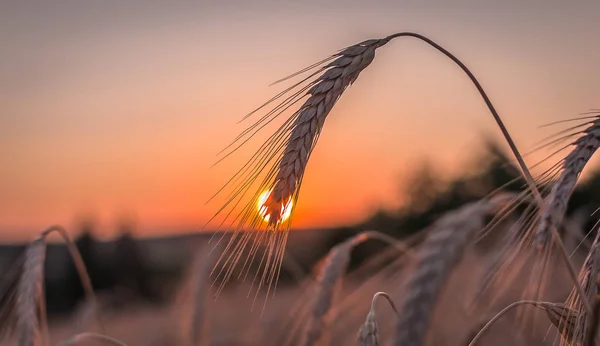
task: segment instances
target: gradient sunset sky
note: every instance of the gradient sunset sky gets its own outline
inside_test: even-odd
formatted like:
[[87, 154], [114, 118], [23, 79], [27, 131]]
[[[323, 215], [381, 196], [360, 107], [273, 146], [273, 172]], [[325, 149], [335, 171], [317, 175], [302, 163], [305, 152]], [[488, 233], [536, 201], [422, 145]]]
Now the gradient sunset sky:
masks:
[[[50, 1], [9, 1], [0, 4], [0, 239], [29, 239], [46, 226], [59, 223], [73, 228], [79, 216], [95, 215], [103, 235], [110, 236], [121, 214], [135, 218], [140, 234], [198, 230], [220, 205], [205, 202], [260, 143], [260, 139], [219, 166], [210, 168], [220, 150], [251, 122], [236, 122], [285, 86], [269, 84], [348, 45], [402, 31], [414, 31], [427, 35], [463, 59], [482, 82], [523, 152], [553, 129], [539, 129], [537, 125], [572, 117], [600, 105], [600, 2], [596, 1], [327, 1]], [[479, 147], [482, 137], [499, 137], [499, 132], [479, 95], [459, 69], [433, 49], [411, 38], [399, 39], [378, 50], [375, 60], [344, 95], [329, 116], [305, 176], [294, 225], [301, 228], [345, 224], [360, 220], [377, 208], [397, 206], [400, 180], [424, 159], [434, 160], [442, 173], [452, 175]]]

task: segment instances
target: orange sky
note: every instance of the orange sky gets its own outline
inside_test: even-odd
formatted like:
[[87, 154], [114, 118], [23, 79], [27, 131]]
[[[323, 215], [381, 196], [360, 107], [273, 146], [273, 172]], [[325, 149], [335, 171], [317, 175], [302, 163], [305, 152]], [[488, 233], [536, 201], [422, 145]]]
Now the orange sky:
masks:
[[[239, 119], [282, 88], [268, 84], [348, 45], [400, 31], [417, 31], [434, 39], [463, 59], [483, 83], [519, 144], [525, 151], [546, 134], [537, 125], [574, 116], [590, 108], [600, 108], [600, 47], [597, 43], [600, 25], [596, 17], [600, 10], [598, 2], [577, 5], [560, 2], [504, 2], [494, 5], [463, 1], [450, 8], [442, 0], [399, 4], [395, 1], [304, 1], [299, 3], [264, 1], [177, 2], [105, 1], [93, 4], [74, 1], [58, 1], [52, 5], [40, 0], [37, 4], [16, 2], [0, 5], [0, 181], [0, 239], [27, 239], [49, 224], [60, 223], [72, 227], [80, 215], [95, 214], [104, 235], [111, 236], [119, 215], [133, 215], [142, 234], [199, 229], [220, 205], [205, 202], [243, 161], [259, 141], [218, 167], [209, 168], [217, 154], [248, 123], [236, 124]], [[328, 118], [304, 180], [294, 225], [301, 228], [355, 222], [379, 207], [398, 204], [399, 180], [424, 158], [435, 160], [443, 173], [451, 174], [477, 149], [480, 137], [499, 134], [481, 99], [461, 71], [430, 48], [410, 39], [399, 39], [378, 51], [375, 61], [346, 92]]]

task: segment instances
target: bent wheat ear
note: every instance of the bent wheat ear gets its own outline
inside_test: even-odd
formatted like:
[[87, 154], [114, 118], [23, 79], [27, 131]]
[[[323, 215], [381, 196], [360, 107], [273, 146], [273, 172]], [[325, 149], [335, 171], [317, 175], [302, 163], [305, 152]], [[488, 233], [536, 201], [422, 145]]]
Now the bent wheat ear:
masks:
[[[314, 65], [307, 70], [317, 69], [309, 78], [321, 72], [323, 73], [312, 81], [304, 80], [293, 86], [266, 103], [263, 107], [281, 98], [281, 104], [275, 106], [263, 117], [241, 134], [234, 143], [242, 140], [242, 144], [265, 125], [291, 106], [307, 96], [306, 100], [258, 150], [224, 187], [234, 186], [224, 205], [217, 213], [215, 217], [229, 208], [223, 224], [239, 204], [256, 181], [267, 171], [258, 189], [227, 227], [235, 231], [218, 262], [224, 267], [217, 273], [217, 278], [225, 282], [233, 275], [233, 270], [245, 251], [247, 256], [242, 269], [248, 269], [260, 246], [266, 244], [268, 249], [260, 262], [259, 272], [262, 271], [259, 288], [266, 283], [270, 287], [279, 271], [292, 215], [299, 195], [299, 190], [309, 158], [316, 144], [326, 118], [344, 91], [374, 59], [376, 49], [388, 41], [375, 39], [366, 41], [346, 48], [324, 60], [330, 62], [323, 66]], [[247, 228], [260, 232], [242, 232]]]
[[[44, 265], [46, 253], [46, 237], [53, 232], [58, 232], [64, 240], [74, 262], [88, 301], [93, 307], [97, 306], [96, 299], [89, 276], [79, 252], [69, 237], [65, 229], [59, 226], [52, 226], [47, 229], [36, 239], [30, 243], [26, 249], [19, 267], [20, 271], [17, 281], [11, 284], [6, 301], [2, 297], [3, 305], [0, 316], [3, 323], [0, 327], [0, 336], [4, 336], [3, 333], [9, 334], [15, 330], [18, 334], [20, 346], [36, 346], [42, 344], [42, 339], [48, 340], [47, 332], [45, 295], [44, 290]], [[12, 317], [15, 323], [8, 321]]]
[[358, 346], [379, 346], [379, 338], [378, 327], [375, 314], [375, 305], [378, 297], [383, 296], [389, 303], [396, 315], [398, 315], [397, 309], [392, 299], [387, 293], [383, 292], [377, 292], [373, 297], [371, 307], [363, 325], [360, 327], [358, 335]]
[[375, 56], [375, 49], [383, 45], [384, 40], [371, 40], [346, 48], [336, 55], [337, 59], [327, 65], [327, 69], [307, 92], [310, 96], [300, 109], [298, 116], [294, 122], [282, 156], [276, 169], [277, 173], [271, 184], [272, 191], [264, 203], [264, 217], [268, 219], [269, 226], [275, 226], [283, 218], [285, 206], [289, 204], [292, 196], [296, 195], [311, 153], [315, 145], [327, 116], [346, 88], [356, 80], [361, 72], [372, 62]]
[[334, 302], [336, 287], [340, 284], [349, 264], [351, 253], [353, 248], [369, 239], [373, 236], [373, 232], [363, 232], [337, 245], [331, 249], [321, 265], [321, 269], [317, 281], [317, 286], [311, 313], [302, 344], [305, 346], [313, 346], [319, 344], [323, 339], [328, 325], [331, 320], [331, 309]]
[[562, 161], [562, 170], [543, 206], [540, 213], [540, 220], [535, 235], [535, 240], [539, 247], [548, 244], [552, 230], [560, 227], [563, 221], [569, 199], [581, 173], [592, 156], [600, 146], [600, 114], [591, 124], [589, 127], [582, 131], [583, 135], [573, 142], [574, 148]]
[[407, 283], [407, 293], [401, 308], [402, 312], [396, 326], [396, 333], [393, 345], [402, 346], [423, 346], [433, 309], [439, 295], [452, 270], [462, 256], [463, 251], [473, 236], [484, 227], [485, 217], [491, 213], [495, 213], [513, 199], [512, 195], [502, 195], [495, 199], [483, 200], [466, 205], [455, 211], [450, 212], [441, 218], [432, 226], [432, 230], [428, 237], [417, 253], [417, 267]]
[[319, 275], [317, 283], [317, 289], [311, 314], [305, 334], [303, 345], [308, 346], [317, 345], [322, 338], [327, 328], [328, 320], [327, 316], [333, 304], [335, 293], [336, 284], [339, 283], [349, 264], [351, 252], [355, 244], [354, 239], [349, 239], [331, 249], [322, 266], [322, 270]]

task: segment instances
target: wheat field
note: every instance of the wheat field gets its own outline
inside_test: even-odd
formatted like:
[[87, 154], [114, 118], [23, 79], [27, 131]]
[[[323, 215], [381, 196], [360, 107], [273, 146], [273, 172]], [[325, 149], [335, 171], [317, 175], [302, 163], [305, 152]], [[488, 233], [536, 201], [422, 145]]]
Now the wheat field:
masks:
[[[549, 169], [534, 177], [505, 125], [511, 117], [502, 118], [472, 71], [448, 50], [426, 37], [409, 31], [352, 45], [276, 83], [293, 81], [292, 85], [247, 116], [255, 120], [224, 152], [224, 160], [275, 118], [282, 122], [219, 192], [227, 197], [214, 216], [223, 225], [209, 245], [206, 238], [191, 250], [189, 265], [164, 305], [136, 304], [121, 310], [108, 307], [108, 297], [96, 294], [81, 252], [62, 227], [53, 226], [42, 232], [13, 264], [14, 275], [4, 275], [0, 315], [2, 345], [36, 346], [47, 345], [271, 345], [275, 346], [358, 345], [420, 346], [425, 345], [596, 345], [600, 313], [599, 289], [600, 266], [599, 237], [586, 224], [567, 215], [569, 200], [586, 165], [600, 144], [600, 115], [596, 109], [575, 120], [541, 146], [558, 146]], [[414, 38], [432, 47], [465, 73], [481, 96], [510, 149], [519, 176], [513, 180], [519, 187], [518, 191], [499, 188], [481, 198], [439, 215], [428, 225], [411, 236], [396, 236], [391, 229], [358, 229], [325, 250], [326, 254], [310, 268], [299, 267], [297, 257], [307, 245], [296, 242], [291, 226], [305, 171], [330, 111], [349, 86], [360, 81], [359, 74], [376, 61], [375, 52], [399, 38]], [[48, 321], [44, 286], [47, 237], [59, 233], [75, 266], [85, 294], [75, 313], [63, 319]], [[373, 243], [380, 249], [357, 264], [353, 261], [354, 252]], [[280, 283], [282, 274], [292, 277]]]

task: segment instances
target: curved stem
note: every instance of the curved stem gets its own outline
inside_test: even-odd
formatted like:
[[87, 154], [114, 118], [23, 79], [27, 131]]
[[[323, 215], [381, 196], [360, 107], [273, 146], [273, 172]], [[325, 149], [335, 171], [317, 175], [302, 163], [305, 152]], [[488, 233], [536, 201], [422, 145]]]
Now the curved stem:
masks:
[[514, 302], [503, 309], [498, 313], [479, 330], [479, 331], [468, 345], [469, 346], [474, 346], [484, 333], [486, 331], [499, 319], [505, 314], [512, 309], [518, 306], [523, 305], [529, 305], [538, 306], [541, 302], [533, 300], [523, 300]]
[[57, 232], [61, 237], [66, 245], [79, 276], [83, 288], [84, 288], [86, 299], [92, 306], [96, 320], [99, 324], [100, 330], [104, 329], [97, 310], [98, 305], [97, 302], [97, 298], [95, 294], [91, 280], [80, 252], [73, 241], [71, 239], [65, 228], [59, 225], [55, 225], [48, 228], [42, 232], [42, 237], [47, 237], [50, 233]]
[[50, 227], [43, 232], [42, 235], [45, 236], [53, 232], [59, 233], [68, 249], [80, 278], [83, 287], [87, 298], [95, 302], [96, 300], [95, 294], [93, 288], [90, 277], [87, 271], [81, 254], [70, 237], [68, 233], [65, 228], [61, 226], [56, 225]]
[[535, 184], [535, 181], [510, 135], [501, 118], [497, 112], [490, 99], [477, 79], [464, 63], [447, 50], [432, 40], [420, 34], [409, 32], [403, 32], [391, 35], [383, 39], [387, 42], [396, 37], [413, 37], [425, 42], [442, 53], [459, 66], [470, 79], [475, 86], [487, 105], [502, 133], [506, 139], [512, 151], [518, 162], [525, 179], [536, 199], [541, 204], [543, 200]]
[[378, 292], [373, 296], [372, 300], [371, 311], [375, 311], [375, 305], [377, 298], [381, 296], [385, 298], [387, 300], [391, 307], [394, 312], [395, 312], [396, 316], [399, 316], [399, 313], [394, 302], [389, 295], [385, 292]]
[[[538, 205], [542, 208], [544, 201], [526, 164], [516, 145], [499, 115], [487, 94], [477, 79], [464, 63], [447, 50], [432, 40], [420, 34], [409, 32], [401, 32], [386, 37], [383, 41], [384, 44], [397, 37], [413, 37], [425, 42], [443, 54], [457, 64], [469, 78], [477, 89], [489, 109], [515, 157], [520, 167], [521, 172]], [[577, 272], [570, 261], [569, 256], [559, 235], [556, 229], [552, 227], [552, 235], [558, 246], [562, 257], [566, 265], [570, 277], [573, 282], [580, 297], [588, 313], [592, 315], [593, 311], [591, 305], [587, 299], [583, 289], [579, 283]]]

